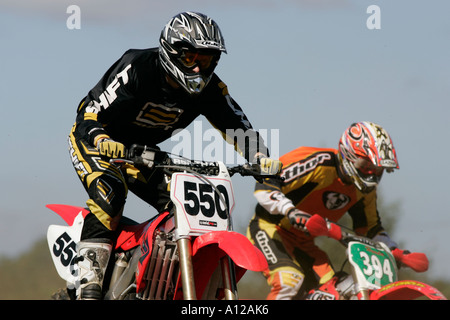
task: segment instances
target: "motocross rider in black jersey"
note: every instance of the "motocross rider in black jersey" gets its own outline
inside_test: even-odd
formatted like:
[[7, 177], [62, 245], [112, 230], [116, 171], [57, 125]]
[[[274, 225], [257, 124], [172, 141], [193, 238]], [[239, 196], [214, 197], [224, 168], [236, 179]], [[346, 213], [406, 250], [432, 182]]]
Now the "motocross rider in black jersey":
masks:
[[70, 155], [75, 169], [89, 196], [87, 203], [90, 212], [85, 219], [80, 242], [77, 249], [80, 284], [77, 289], [77, 298], [82, 299], [101, 299], [103, 279], [116, 235], [115, 231], [119, 222], [129, 190], [161, 212], [167, 204], [169, 197], [162, 173], [149, 169], [139, 169], [127, 164], [121, 169], [109, 163], [109, 158], [121, 158], [132, 144], [140, 144], [153, 147], [171, 137], [175, 130], [186, 127], [201, 114], [226, 137], [227, 129], [242, 129], [248, 138], [247, 143], [234, 142], [235, 148], [248, 161], [260, 164], [262, 173], [275, 174], [281, 172], [281, 162], [269, 158], [268, 149], [239, 106], [230, 96], [226, 86], [214, 72], [222, 51], [226, 52], [224, 41], [218, 25], [210, 18], [200, 13], [184, 12], [172, 18], [161, 32], [159, 48], [129, 50], [116, 62], [109, 69], [78, 106], [76, 121], [69, 136]]

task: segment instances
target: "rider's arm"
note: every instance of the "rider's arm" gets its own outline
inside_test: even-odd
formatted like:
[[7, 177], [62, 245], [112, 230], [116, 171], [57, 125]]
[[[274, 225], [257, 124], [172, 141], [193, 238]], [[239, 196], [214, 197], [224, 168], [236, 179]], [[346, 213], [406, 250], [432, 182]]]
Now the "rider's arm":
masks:
[[234, 146], [236, 151], [248, 161], [253, 162], [257, 154], [267, 156], [269, 156], [269, 151], [260, 135], [253, 127], [241, 108], [237, 103], [230, 95], [226, 85], [214, 74], [207, 88], [204, 93], [203, 110], [203, 114], [214, 127], [219, 130], [226, 141]]
[[398, 248], [398, 244], [390, 238], [386, 231], [382, 231], [373, 237], [372, 239], [379, 242], [382, 242], [388, 246], [391, 250], [397, 248]]
[[[311, 179], [313, 171], [309, 170], [301, 173], [299, 166], [303, 159], [319, 159], [323, 162], [331, 157], [329, 149], [325, 150], [316, 148], [304, 147], [299, 147], [280, 157], [280, 159], [283, 164], [283, 171], [280, 175], [286, 180], [272, 179], [265, 179], [263, 183], [257, 183], [254, 194], [260, 205], [270, 213], [273, 214], [286, 215], [294, 209], [303, 198], [308, 196], [316, 184], [307, 181]], [[329, 158], [325, 157], [326, 154]], [[303, 211], [301, 213], [307, 213]]]
[[108, 132], [104, 129], [112, 118], [120, 111], [120, 106], [126, 101], [133, 99], [132, 89], [135, 76], [130, 55], [126, 53], [110, 67], [95, 87], [91, 89], [87, 95], [80, 104], [77, 110], [76, 129], [80, 135], [92, 145], [97, 146], [100, 141], [109, 138]]
[[288, 211], [295, 207], [292, 201], [284, 195], [281, 191], [280, 184], [279, 180], [271, 179], [265, 179], [263, 183], [256, 183], [254, 195], [260, 205], [271, 214], [278, 215], [286, 215]]
[[376, 204], [376, 189], [363, 197], [348, 211], [353, 221], [353, 228], [357, 233], [373, 239], [373, 240], [383, 242], [390, 248], [394, 248], [398, 247], [397, 243], [393, 241], [383, 227]]

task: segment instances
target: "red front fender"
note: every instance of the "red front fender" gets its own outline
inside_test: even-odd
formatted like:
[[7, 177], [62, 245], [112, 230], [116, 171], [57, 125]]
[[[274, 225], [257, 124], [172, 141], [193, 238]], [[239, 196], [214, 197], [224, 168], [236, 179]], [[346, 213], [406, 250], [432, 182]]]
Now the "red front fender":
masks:
[[237, 232], [223, 231], [216, 231], [214, 232], [210, 232], [196, 238], [193, 244], [193, 257], [202, 248], [211, 244], [215, 244], [232, 259], [237, 266], [247, 270], [255, 271], [257, 272], [265, 270], [268, 266], [267, 262], [261, 251], [257, 248], [243, 235]]
[[425, 297], [431, 300], [447, 300], [445, 296], [439, 291], [435, 288], [422, 282], [410, 280], [405, 280], [401, 281], [398, 281], [385, 286], [371, 293], [370, 300], [411, 300], [416, 299], [421, 297]]

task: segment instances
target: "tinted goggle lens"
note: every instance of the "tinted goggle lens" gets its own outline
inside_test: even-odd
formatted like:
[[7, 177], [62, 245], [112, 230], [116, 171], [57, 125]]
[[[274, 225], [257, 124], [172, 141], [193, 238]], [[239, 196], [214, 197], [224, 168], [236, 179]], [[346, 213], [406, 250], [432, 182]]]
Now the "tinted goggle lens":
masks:
[[375, 176], [379, 177], [383, 174], [384, 168], [382, 167], [375, 166], [371, 161], [361, 158], [357, 159], [354, 164], [356, 169], [363, 175], [368, 177], [371, 176]]
[[197, 52], [187, 51], [183, 51], [182, 56], [181, 54], [180, 60], [183, 64], [185, 66], [189, 68], [193, 67], [197, 64], [201, 69], [205, 69], [209, 68], [214, 58], [214, 55], [202, 54]]

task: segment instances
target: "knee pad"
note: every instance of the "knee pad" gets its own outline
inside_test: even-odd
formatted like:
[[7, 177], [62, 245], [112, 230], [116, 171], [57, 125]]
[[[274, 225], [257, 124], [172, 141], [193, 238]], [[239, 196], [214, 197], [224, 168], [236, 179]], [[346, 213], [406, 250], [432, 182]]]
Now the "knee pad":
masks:
[[267, 298], [267, 299], [272, 300], [290, 300], [294, 298], [299, 292], [304, 280], [304, 275], [297, 270], [280, 270], [282, 271], [273, 272], [271, 276], [267, 279], [272, 288]]
[[120, 180], [113, 176], [103, 174], [91, 183], [88, 191], [90, 198], [87, 203], [91, 211], [108, 229], [113, 230], [115, 229], [116, 222], [120, 219], [126, 199], [127, 193], [127, 189], [124, 183]]

